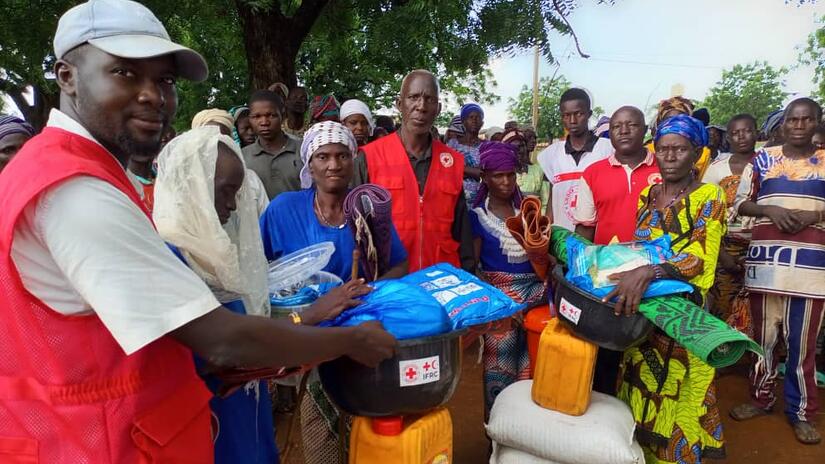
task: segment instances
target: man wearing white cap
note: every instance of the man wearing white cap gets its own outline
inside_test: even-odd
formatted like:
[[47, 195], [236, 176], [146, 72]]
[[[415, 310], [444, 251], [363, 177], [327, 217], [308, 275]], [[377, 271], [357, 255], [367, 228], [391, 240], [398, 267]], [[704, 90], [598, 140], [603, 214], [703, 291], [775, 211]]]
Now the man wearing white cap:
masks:
[[221, 306], [206, 285], [164, 246], [124, 169], [131, 155], [158, 152], [163, 131], [174, 117], [177, 105], [176, 78], [204, 80], [208, 69], [200, 54], [172, 42], [159, 20], [143, 5], [126, 0], [93, 0], [70, 9], [60, 20], [54, 41], [61, 110], [53, 110], [44, 131], [29, 141], [0, 176], [0, 197], [5, 202], [0, 212], [0, 324], [5, 329], [0, 341], [0, 461], [62, 463], [209, 463], [214, 460], [208, 403], [211, 394], [194, 371], [193, 352], [217, 367], [295, 366], [346, 355], [371, 365], [391, 355], [396, 341], [376, 324], [330, 329], [308, 327], [357, 303], [353, 299], [367, 291], [357, 283], [346, 285], [291, 321], [236, 315]]

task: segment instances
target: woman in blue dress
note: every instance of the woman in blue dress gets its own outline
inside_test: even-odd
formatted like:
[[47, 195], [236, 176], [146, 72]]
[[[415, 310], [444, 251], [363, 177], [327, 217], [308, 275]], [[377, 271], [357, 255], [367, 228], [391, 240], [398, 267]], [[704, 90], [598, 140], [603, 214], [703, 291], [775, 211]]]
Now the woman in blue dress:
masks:
[[[314, 125], [305, 133], [301, 149], [301, 157], [304, 164], [301, 174], [302, 191], [280, 193], [269, 205], [260, 220], [261, 233], [267, 259], [272, 260], [321, 242], [333, 242], [336, 250], [324, 270], [346, 281], [350, 279], [352, 266], [352, 254], [356, 243], [344, 216], [343, 206], [354, 171], [353, 159], [357, 151], [357, 142], [349, 130], [338, 122], [326, 121]], [[304, 458], [307, 464], [334, 464], [339, 462], [338, 412], [324, 393], [317, 376], [312, 373], [307, 385], [307, 392], [301, 405], [301, 418]], [[389, 270], [378, 278], [399, 278], [407, 273], [407, 254], [393, 226], [391, 233]]]
[[[530, 307], [546, 303], [546, 285], [534, 272], [525, 251], [511, 234], [505, 224], [506, 218], [518, 215], [522, 197], [516, 181], [516, 173], [520, 165], [517, 148], [513, 144], [497, 142], [484, 142], [479, 148], [482, 183], [469, 214], [474, 234], [475, 253], [479, 263], [481, 277], [507, 294], [516, 301], [525, 303]], [[498, 393], [512, 383], [530, 377], [529, 360], [526, 342], [526, 336], [520, 316], [512, 317], [505, 329], [485, 334], [483, 340], [484, 346], [483, 357], [484, 367], [485, 413], [486, 418]]]

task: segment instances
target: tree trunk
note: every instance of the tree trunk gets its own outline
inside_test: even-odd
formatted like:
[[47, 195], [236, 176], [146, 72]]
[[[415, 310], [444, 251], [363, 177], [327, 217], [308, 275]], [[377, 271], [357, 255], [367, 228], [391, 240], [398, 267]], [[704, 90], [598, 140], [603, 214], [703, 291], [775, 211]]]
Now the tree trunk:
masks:
[[295, 62], [302, 43], [309, 33], [313, 25], [330, 0], [303, 0], [300, 6], [293, 16], [287, 17], [281, 13], [280, 1], [275, 0], [267, 11], [255, 11], [243, 0], [236, 0], [236, 5], [241, 23], [252, 89], [264, 89], [276, 82], [282, 82], [292, 89], [297, 83]]

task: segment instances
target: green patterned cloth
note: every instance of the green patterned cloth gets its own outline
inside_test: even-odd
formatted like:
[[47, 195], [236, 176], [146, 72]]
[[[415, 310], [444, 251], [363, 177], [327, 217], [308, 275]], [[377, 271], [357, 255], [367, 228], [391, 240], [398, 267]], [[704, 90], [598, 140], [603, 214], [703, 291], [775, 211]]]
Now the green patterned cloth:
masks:
[[[683, 298], [674, 296], [665, 296], [645, 299], [640, 306], [640, 312], [661, 330], [693, 354], [714, 368], [720, 368], [735, 364], [747, 350], [762, 355], [761, 347], [741, 332], [734, 329], [702, 308]], [[554, 256], [560, 264], [567, 265], [567, 256], [565, 239], [574, 233], [557, 226], [552, 226], [550, 246], [550, 254]], [[580, 237], [583, 242], [587, 241]]]

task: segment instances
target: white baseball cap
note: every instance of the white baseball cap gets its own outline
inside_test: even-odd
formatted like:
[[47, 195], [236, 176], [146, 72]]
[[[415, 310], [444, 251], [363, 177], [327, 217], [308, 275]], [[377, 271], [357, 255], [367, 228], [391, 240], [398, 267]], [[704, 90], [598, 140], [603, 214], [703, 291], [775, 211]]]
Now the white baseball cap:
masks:
[[207, 63], [201, 55], [186, 47], [172, 42], [164, 26], [148, 8], [132, 0], [90, 0], [67, 10], [60, 19], [54, 39], [54, 50], [58, 59], [77, 46], [88, 43], [101, 50], [112, 55], [128, 59], [143, 59], [172, 54], [175, 58], [178, 76], [182, 78], [198, 82], [205, 80], [208, 75]]

